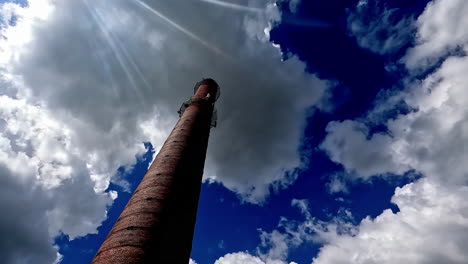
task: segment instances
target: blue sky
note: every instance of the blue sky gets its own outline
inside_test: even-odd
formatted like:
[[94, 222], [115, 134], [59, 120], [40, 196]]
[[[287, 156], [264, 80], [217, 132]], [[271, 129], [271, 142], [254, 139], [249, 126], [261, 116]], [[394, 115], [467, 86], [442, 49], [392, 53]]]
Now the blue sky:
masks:
[[[353, 214], [357, 223], [367, 216], [375, 217], [388, 208], [399, 210], [390, 201], [396, 186], [402, 186], [412, 180], [404, 179], [396, 179], [391, 183], [377, 179], [372, 182], [356, 183], [348, 194], [330, 194], [326, 187], [329, 177], [336, 173], [343, 173], [343, 169], [331, 161], [323, 152], [316, 149], [325, 135], [325, 127], [330, 121], [357, 118], [364, 115], [371, 106], [378, 92], [393, 85], [391, 75], [385, 71], [385, 57], [376, 55], [358, 46], [348, 34], [346, 22], [347, 9], [356, 7], [356, 1], [347, 1], [341, 5], [327, 1], [304, 1], [299, 7], [297, 13], [290, 13], [286, 4], [282, 8], [286, 11], [283, 15], [300, 20], [318, 20], [330, 25], [328, 27], [317, 28], [292, 24], [280, 24], [272, 32], [272, 41], [281, 45], [283, 53], [291, 52], [307, 63], [308, 70], [317, 74], [322, 78], [336, 80], [330, 100], [335, 108], [330, 112], [315, 111], [304, 117], [308, 119], [303, 135], [303, 142], [300, 148], [301, 156], [310, 161], [295, 183], [286, 190], [273, 194], [265, 205], [259, 206], [242, 203], [235, 194], [217, 184], [204, 183], [200, 200], [192, 256], [199, 263], [212, 263], [221, 256], [231, 252], [246, 251], [254, 252], [260, 242], [258, 229], [271, 230], [275, 228], [281, 216], [293, 219], [302, 219], [300, 212], [291, 206], [292, 199], [308, 199], [314, 216], [325, 221], [336, 215], [341, 208], [349, 208]], [[63, 263], [83, 263], [83, 251], [87, 252], [90, 260], [105, 236], [101, 235], [89, 236], [68, 243], [62, 240], [57, 243], [71, 248], [63, 252], [64, 256]], [[309, 263], [322, 245], [317, 242], [292, 250], [288, 260], [300, 263]], [[138, 181], [144, 173], [147, 162], [140, 160], [142, 166], [126, 176], [135, 188]], [[421, 13], [426, 3], [420, 1], [409, 6], [406, 15]], [[119, 215], [113, 213], [113, 220], [109, 219], [101, 228], [99, 233], [105, 233]], [[113, 206], [121, 209], [130, 196], [126, 195], [118, 198]], [[401, 9], [401, 1], [388, 2]], [[339, 197], [345, 198], [345, 202], [337, 201]]]
[[[191, 260], [198, 264], [421, 263], [468, 263], [468, 209], [463, 201], [468, 200], [468, 169], [462, 160], [467, 157], [468, 121], [464, 103], [468, 101], [468, 93], [464, 92], [468, 33], [463, 28], [468, 22], [463, 15], [468, 6], [463, 0], [365, 0], [328, 1], [324, 0], [258, 1], [232, 1], [243, 8], [231, 9], [212, 2], [117, 1], [110, 6], [89, 1], [66, 1], [60, 4], [42, 0], [35, 4], [18, 1], [1, 1], [2, 32], [1, 83], [0, 126], [5, 147], [1, 147], [0, 164], [5, 186], [14, 191], [2, 199], [15, 203], [0, 202], [0, 209], [11, 211], [12, 219], [5, 219], [7, 225], [20, 219], [15, 230], [18, 241], [6, 239], [12, 231], [0, 228], [0, 252], [12, 252], [0, 258], [2, 263], [86, 263], [91, 260], [127, 202], [177, 118], [175, 114], [179, 104], [188, 97], [197, 77], [213, 76], [221, 85], [219, 126], [212, 133], [197, 217]], [[202, 23], [197, 15], [198, 10], [211, 12]], [[33, 232], [28, 225], [36, 215], [38, 226]], [[31, 164], [22, 169], [14, 160]], [[18, 199], [18, 191], [32, 194]]]

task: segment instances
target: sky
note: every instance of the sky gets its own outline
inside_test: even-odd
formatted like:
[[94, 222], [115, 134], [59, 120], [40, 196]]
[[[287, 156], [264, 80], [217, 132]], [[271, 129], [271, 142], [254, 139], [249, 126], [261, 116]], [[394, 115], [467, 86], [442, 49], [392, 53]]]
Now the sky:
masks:
[[217, 103], [218, 125], [211, 132], [193, 242], [190, 264], [380, 264], [413, 263], [417, 264], [468, 263], [468, 141], [468, 93], [466, 88], [468, 64], [468, 2], [463, 0], [127, 0], [0, 0], [0, 212], [0, 263], [10, 264], [89, 263], [178, 119], [177, 111], [183, 101], [190, 97], [195, 83], [205, 77], [213, 77], [221, 86], [221, 96]]

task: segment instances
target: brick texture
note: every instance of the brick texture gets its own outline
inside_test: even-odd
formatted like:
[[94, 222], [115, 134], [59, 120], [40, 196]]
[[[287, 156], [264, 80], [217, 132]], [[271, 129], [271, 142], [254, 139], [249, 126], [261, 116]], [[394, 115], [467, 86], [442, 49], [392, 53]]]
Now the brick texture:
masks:
[[131, 264], [136, 263], [187, 264], [189, 261], [197, 209], [212, 117], [217, 86], [216, 82], [211, 79], [206, 79], [201, 82], [190, 103], [166, 141], [110, 232], [91, 263], [96, 264]]

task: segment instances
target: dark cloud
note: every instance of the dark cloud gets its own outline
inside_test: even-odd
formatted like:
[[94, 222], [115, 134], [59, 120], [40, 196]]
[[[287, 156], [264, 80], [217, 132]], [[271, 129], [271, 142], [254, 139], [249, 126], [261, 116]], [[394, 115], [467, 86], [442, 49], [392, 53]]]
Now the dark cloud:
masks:
[[93, 153], [99, 160], [93, 168], [97, 174], [110, 173], [119, 165], [133, 163], [142, 141], [149, 140], [158, 148], [177, 118], [175, 111], [183, 101], [189, 97], [194, 83], [203, 77], [213, 77], [220, 83], [222, 96], [218, 103], [219, 126], [213, 131], [208, 155], [207, 176], [221, 182], [227, 187], [241, 194], [243, 198], [252, 202], [261, 202], [268, 194], [269, 184], [287, 185], [292, 181], [284, 176], [286, 171], [301, 166], [297, 149], [301, 138], [306, 109], [318, 102], [326, 86], [305, 71], [305, 65], [295, 57], [282, 62], [280, 51], [269, 43], [264, 31], [280, 16], [275, 6], [255, 6], [265, 12], [246, 12], [198, 1], [180, 1], [162, 2], [114, 1], [110, 4], [87, 1], [57, 2], [56, 11], [44, 25], [35, 25], [34, 38], [12, 71], [23, 77], [32, 94], [29, 100], [43, 100], [76, 135], [76, 145], [86, 153]]
[[285, 177], [285, 171], [301, 166], [298, 151], [306, 109], [318, 102], [325, 88], [323, 83], [305, 71], [305, 64], [294, 57], [282, 62], [280, 51], [269, 42], [268, 29], [280, 20], [280, 14], [273, 2], [262, 2], [245, 9], [233, 9], [203, 1], [66, 1], [34, 0], [25, 7], [15, 6], [5, 11], [19, 18], [16, 25], [2, 27], [0, 66], [1, 76], [0, 117], [3, 121], [0, 137], [0, 163], [10, 172], [7, 184], [15, 192], [4, 192], [0, 210], [13, 213], [10, 222], [21, 217], [15, 239], [22, 245], [13, 249], [3, 229], [0, 243], [6, 243], [1, 250], [12, 252], [5, 255], [5, 263], [22, 260], [49, 264], [56, 256], [56, 249], [52, 245], [53, 238], [62, 233], [73, 239], [94, 232], [106, 215], [106, 210], [115, 194], [104, 192], [114, 177], [119, 167], [130, 168], [145, 150], [143, 143], [149, 141], [158, 149], [177, 120], [177, 109], [192, 93], [194, 83], [204, 77], [213, 77], [220, 83], [222, 96], [218, 104], [219, 126], [212, 132], [206, 170], [206, 177], [218, 181], [239, 194], [242, 199], [259, 204], [269, 195], [269, 186], [284, 187], [293, 182], [295, 177]]
[[57, 257], [56, 252], [51, 246], [52, 242], [48, 232], [48, 220], [45, 212], [51, 207], [44, 193], [38, 188], [34, 182], [28, 179], [19, 179], [9, 170], [3, 166], [0, 166], [0, 207], [2, 211], [2, 217], [0, 217], [0, 262], [7, 264], [29, 263], [48, 264], [52, 263]]

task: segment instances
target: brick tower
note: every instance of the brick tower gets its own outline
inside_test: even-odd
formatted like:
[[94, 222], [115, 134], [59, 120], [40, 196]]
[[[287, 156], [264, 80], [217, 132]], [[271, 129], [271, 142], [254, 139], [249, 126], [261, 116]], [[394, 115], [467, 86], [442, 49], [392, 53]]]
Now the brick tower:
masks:
[[167, 264], [185, 264], [189, 262], [199, 197], [210, 128], [216, 125], [214, 105], [220, 93], [218, 84], [212, 79], [204, 79], [195, 85], [195, 94], [183, 104], [179, 111], [180, 118], [118, 219], [92, 261], [93, 264], [129, 264], [144, 263]]

